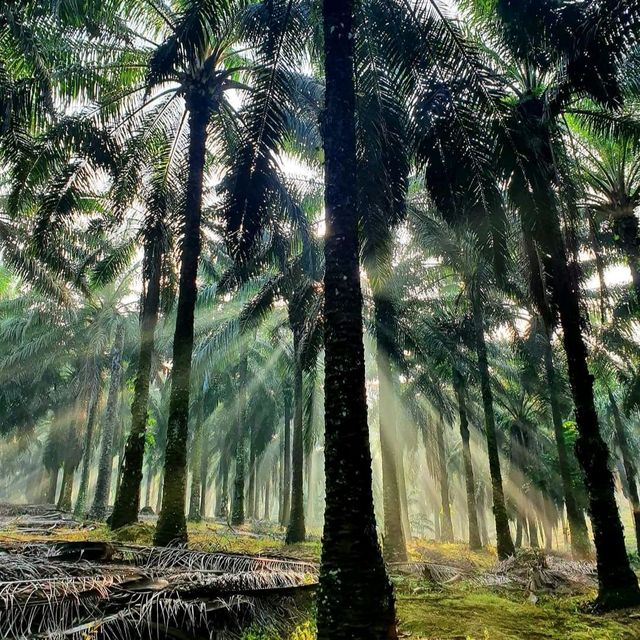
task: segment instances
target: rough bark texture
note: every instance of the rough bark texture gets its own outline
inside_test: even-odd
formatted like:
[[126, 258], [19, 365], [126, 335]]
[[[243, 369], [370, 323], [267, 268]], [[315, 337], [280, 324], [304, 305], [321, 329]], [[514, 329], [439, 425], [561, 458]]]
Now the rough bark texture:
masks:
[[86, 502], [90, 469], [93, 456], [93, 443], [96, 419], [101, 395], [101, 387], [90, 396], [83, 450], [83, 461], [79, 487], [74, 510], [75, 516], [84, 517], [85, 513]]
[[377, 537], [373, 504], [371, 460], [367, 420], [362, 314], [357, 223], [357, 194], [356, 177], [353, 0], [323, 0], [326, 91], [326, 106], [323, 125], [326, 191], [325, 196], [327, 227], [325, 242], [325, 452], [326, 504], [317, 611], [318, 640], [397, 639], [393, 590], [387, 575]]
[[281, 526], [288, 526], [290, 512], [291, 488], [291, 391], [285, 388], [284, 395], [284, 430], [283, 457], [281, 517]]
[[235, 471], [234, 486], [231, 515], [231, 524], [238, 525], [244, 524], [245, 518], [245, 486], [246, 464], [246, 421], [247, 413], [246, 409], [247, 403], [247, 361], [246, 356], [242, 356], [240, 364], [238, 398], [237, 426], [235, 448]]
[[46, 495], [46, 504], [54, 504], [55, 502], [59, 472], [59, 468], [49, 469], [49, 482]]
[[553, 215], [549, 217], [550, 231], [550, 241], [547, 250], [553, 297], [559, 311], [563, 334], [564, 347], [567, 356], [569, 375], [577, 419], [578, 437], [576, 444], [576, 454], [584, 472], [589, 499], [589, 507], [596, 549], [599, 585], [598, 603], [605, 609], [640, 603], [640, 591], [637, 578], [631, 569], [625, 547], [623, 529], [615, 499], [613, 474], [609, 468], [609, 451], [601, 435], [595, 406], [593, 386], [594, 380], [587, 365], [587, 350], [582, 334], [582, 319], [578, 286], [571, 274], [557, 216]]
[[57, 505], [59, 510], [68, 512], [71, 511], [71, 507], [74, 479], [75, 467], [65, 461], [63, 469], [63, 477], [59, 500]]
[[303, 406], [303, 373], [300, 361], [299, 344], [299, 338], [294, 336], [295, 365], [294, 378], [294, 416], [292, 458], [291, 509], [286, 535], [287, 544], [303, 542], [305, 538], [304, 487]]
[[550, 333], [548, 331], [545, 337], [544, 354], [546, 376], [549, 393], [549, 400], [552, 416], [555, 440], [558, 453], [558, 460], [570, 533], [571, 545], [573, 555], [578, 558], [588, 558], [591, 554], [587, 525], [585, 520], [583, 511], [579, 508], [574, 491], [564, 433], [563, 423], [558, 395], [559, 391], [557, 377], [554, 365]]
[[482, 546], [479, 529], [475, 493], [475, 483], [472, 458], [470, 444], [470, 436], [465, 394], [464, 381], [458, 372], [454, 372], [454, 389], [458, 406], [460, 429], [465, 477], [465, 483], [468, 515], [469, 545], [471, 550], [479, 550]]
[[207, 107], [193, 104], [194, 98], [188, 99], [190, 139], [189, 148], [189, 172], [185, 206], [184, 235], [182, 239], [180, 280], [173, 348], [173, 362], [167, 438], [164, 465], [164, 480], [162, 506], [157, 525], [154, 540], [156, 545], [166, 545], [176, 540], [186, 542], [187, 535], [185, 511], [186, 491], [186, 455], [188, 430], [191, 368], [194, 334], [194, 317], [197, 298], [197, 273], [201, 246], [200, 226], [207, 131], [209, 112]]
[[201, 476], [202, 468], [202, 454], [203, 426], [204, 422], [200, 413], [197, 418], [195, 427], [191, 460], [192, 475], [191, 478], [191, 490], [190, 494], [188, 520], [195, 522], [200, 522], [202, 518], [201, 508], [201, 488], [202, 480]]
[[402, 521], [402, 508], [399, 484], [398, 465], [398, 455], [397, 412], [395, 404], [395, 392], [393, 385], [390, 357], [394, 349], [395, 321], [395, 310], [391, 301], [379, 293], [374, 295], [376, 331], [376, 358], [378, 373], [379, 403], [379, 426], [381, 446], [384, 529], [383, 549], [385, 559], [390, 562], [401, 562], [407, 560], [406, 545]]
[[640, 501], [638, 493], [637, 480], [637, 471], [630, 448], [626, 431], [617, 403], [612, 393], [609, 391], [609, 398], [613, 415], [616, 432], [616, 436], [622, 457], [628, 488], [629, 496], [634, 522], [636, 541], [636, 549], [640, 554]]
[[137, 522], [140, 499], [140, 486], [142, 481], [144, 453], [148, 411], [148, 403], [155, 334], [158, 319], [160, 300], [162, 253], [159, 243], [148, 243], [145, 247], [145, 265], [147, 265], [146, 291], [143, 297], [141, 315], [141, 336], [131, 412], [132, 413], [131, 428], [125, 447], [124, 459], [120, 472], [113, 512], [109, 519], [110, 528], [114, 529]]
[[218, 494], [216, 500], [216, 504], [215, 517], [227, 520], [228, 515], [228, 486], [229, 466], [224, 455], [222, 455], [219, 463], [218, 478]]
[[449, 484], [446, 449], [444, 438], [444, 425], [442, 420], [437, 420], [436, 431], [438, 452], [439, 474], [440, 493], [441, 503], [441, 542], [453, 542], [454, 539], [450, 505]]
[[124, 346], [124, 325], [120, 324], [117, 329], [111, 354], [110, 375], [110, 382], [104, 421], [101, 448], [94, 500], [90, 513], [91, 518], [95, 520], [104, 520], [106, 513], [111, 485], [113, 458], [113, 439], [117, 417], [118, 403], [122, 379], [122, 357]]
[[480, 292], [476, 284], [472, 288], [472, 301], [476, 352], [478, 361], [485, 421], [485, 426], [493, 500], [493, 510], [496, 527], [497, 549], [499, 558], [504, 559], [514, 554], [515, 549], [511, 536], [504, 496], [493, 404], [493, 394], [491, 386], [484, 329], [484, 316]]

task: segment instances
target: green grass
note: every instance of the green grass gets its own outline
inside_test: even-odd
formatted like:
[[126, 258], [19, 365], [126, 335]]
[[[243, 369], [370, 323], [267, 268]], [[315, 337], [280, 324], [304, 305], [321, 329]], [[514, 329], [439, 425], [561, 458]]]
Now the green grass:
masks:
[[[528, 601], [525, 594], [458, 583], [444, 588], [436, 588], [425, 580], [413, 578], [400, 578], [393, 580], [396, 584], [397, 612], [401, 637], [421, 640], [640, 640], [640, 609], [598, 616], [585, 614], [580, 607], [587, 597], [542, 597], [535, 605]], [[307, 560], [319, 560], [320, 542], [314, 541], [287, 547], [276, 537], [277, 529], [267, 527], [259, 530], [260, 537], [253, 536], [247, 526], [232, 531], [227, 525], [206, 522], [189, 526], [190, 547], [197, 549], [218, 549], [235, 553], [264, 554], [275, 553]], [[413, 543], [408, 552], [412, 561], [427, 557], [430, 561], [484, 570], [495, 562], [495, 553], [491, 550], [473, 553], [461, 544], [441, 544], [421, 540]], [[46, 540], [113, 540], [151, 545], [153, 534], [153, 523], [140, 523], [115, 533], [100, 525], [77, 530], [57, 531]], [[287, 639], [272, 630], [251, 628], [245, 634], [242, 640], [314, 640], [313, 623], [308, 621], [296, 628]], [[29, 541], [36, 537], [13, 530], [0, 531], [0, 538]]]

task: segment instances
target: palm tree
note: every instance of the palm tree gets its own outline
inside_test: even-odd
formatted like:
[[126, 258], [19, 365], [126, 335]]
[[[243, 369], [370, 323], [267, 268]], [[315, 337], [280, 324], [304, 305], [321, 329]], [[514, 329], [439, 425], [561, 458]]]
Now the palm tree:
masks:
[[395, 617], [392, 587], [388, 579], [377, 539], [371, 482], [371, 457], [369, 446], [365, 383], [362, 313], [357, 222], [355, 100], [354, 77], [354, 0], [324, 0], [322, 7], [324, 30], [326, 92], [326, 107], [322, 131], [325, 152], [326, 212], [324, 303], [325, 337], [325, 450], [326, 502], [318, 606], [318, 639], [322, 640], [359, 637], [396, 638]]
[[[531, 2], [519, 7], [506, 0], [500, 3], [498, 14], [486, 19], [487, 28], [506, 48], [513, 64], [508, 64], [521, 82], [519, 86], [510, 82], [505, 88], [506, 93], [514, 93], [506, 115], [496, 120], [496, 130], [500, 141], [496, 148], [496, 162], [508, 184], [509, 198], [520, 215], [523, 234], [534, 241], [541, 256], [551, 300], [559, 316], [576, 414], [579, 436], [576, 446], [577, 456], [585, 475], [598, 564], [600, 606], [607, 608], [640, 601], [638, 582], [630, 567], [624, 544], [623, 530], [615, 500], [613, 478], [608, 466], [609, 452], [600, 432], [594, 400], [593, 379], [588, 366], [588, 353], [583, 334], [580, 292], [561, 225], [562, 213], [573, 211], [571, 179], [566, 168], [566, 155], [562, 142], [562, 116], [576, 110], [571, 103], [574, 99], [587, 95], [596, 105], [588, 110], [592, 118], [598, 118], [597, 105], [614, 109], [620, 106], [622, 95], [617, 73], [620, 63], [631, 49], [640, 24], [638, 9], [603, 2], [591, 8], [585, 3], [577, 3], [575, 12], [557, 10], [545, 2], [536, 16]], [[591, 62], [596, 51], [596, 71], [591, 71]], [[568, 74], [552, 75], [556, 69], [566, 69]], [[531, 50], [547, 54], [532, 57]], [[478, 4], [478, 14], [485, 10]]]

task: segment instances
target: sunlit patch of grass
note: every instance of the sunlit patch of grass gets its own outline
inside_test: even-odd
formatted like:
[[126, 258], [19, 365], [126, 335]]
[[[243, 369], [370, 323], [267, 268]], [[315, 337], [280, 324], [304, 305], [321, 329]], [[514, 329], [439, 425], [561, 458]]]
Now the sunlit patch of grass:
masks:
[[471, 551], [465, 543], [442, 543], [431, 540], [416, 539], [408, 544], [408, 553], [410, 561], [425, 561], [461, 567], [481, 569], [488, 569], [496, 563], [497, 559], [495, 548], [491, 547], [478, 551]]
[[638, 611], [619, 612], [602, 616], [591, 616], [580, 611], [579, 607], [585, 597], [541, 597], [535, 605], [529, 602], [523, 594], [509, 593], [462, 585], [453, 588], [435, 589], [431, 586], [425, 586], [424, 590], [397, 589], [397, 609], [401, 632], [407, 633], [416, 640], [632, 640], [640, 638], [640, 619], [633, 617]]

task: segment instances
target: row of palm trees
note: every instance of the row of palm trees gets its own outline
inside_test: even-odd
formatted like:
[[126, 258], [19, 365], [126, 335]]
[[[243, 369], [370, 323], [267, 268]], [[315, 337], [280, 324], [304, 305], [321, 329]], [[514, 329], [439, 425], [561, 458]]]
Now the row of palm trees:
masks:
[[[83, 318], [52, 310], [48, 299], [74, 305], [139, 260], [140, 312], [131, 419], [111, 521], [114, 528], [137, 520], [157, 352], [156, 335], [161, 314], [173, 320], [157, 545], [186, 539], [189, 426], [201, 460], [204, 418], [200, 399], [232, 372], [238, 418], [229, 453], [235, 467], [231, 520], [244, 521], [249, 365], [246, 347], [226, 349], [219, 376], [206, 369], [221, 343], [247, 344], [269, 311], [284, 303], [292, 336], [292, 443], [285, 445], [283, 463], [292, 491], [287, 539], [303, 539], [304, 374], [315, 369], [323, 339], [326, 502], [318, 618], [318, 637], [394, 637], [393, 597], [376, 534], [366, 393], [362, 267], [371, 287], [378, 368], [385, 555], [400, 560], [406, 556], [403, 455], [399, 455], [395, 380], [400, 373], [414, 387], [406, 402], [420, 415], [420, 394], [445, 417], [445, 405], [439, 401], [443, 378], [455, 398], [460, 427], [472, 546], [479, 542], [469, 430], [468, 387], [478, 380], [499, 557], [514, 553], [496, 409], [506, 395], [492, 370], [492, 335], [487, 327], [512, 323], [515, 308], [529, 319], [528, 346], [541, 352], [534, 375], [548, 402], [574, 553], [588, 554], [587, 527], [575, 488], [562, 413], [562, 369], [566, 366], [576, 427], [576, 455], [583, 475], [598, 564], [601, 606], [615, 606], [640, 600], [637, 580], [629, 565], [594, 384], [579, 269], [588, 266], [580, 252], [589, 248], [600, 283], [601, 345], [629, 392], [629, 410], [633, 410], [637, 256], [637, 38], [640, 9], [616, 2], [460, 2], [462, 19], [448, 18], [437, 3], [370, 0], [359, 3], [324, 0], [320, 21], [312, 3], [300, 0], [91, 3], [81, 15], [71, 0], [53, 7], [36, 2], [10, 2], [0, 20], [3, 119], [0, 149], [6, 164], [7, 196], [2, 220], [2, 261], [34, 288], [29, 303], [35, 318], [54, 317], [50, 353], [71, 352], [70, 328]], [[119, 323], [109, 348], [89, 339], [86, 347], [74, 344], [73, 380], [55, 359], [39, 363], [40, 381], [49, 390], [64, 381], [77, 404], [71, 425], [84, 424], [86, 446], [79, 493], [86, 492], [89, 474], [88, 454], [105, 368], [111, 371], [102, 436], [103, 460], [111, 460], [125, 328]], [[517, 415], [511, 433], [543, 496], [551, 491], [535, 461], [536, 434]], [[635, 284], [613, 310], [604, 272], [611, 256], [629, 265]], [[214, 316], [250, 282], [262, 285], [233, 319], [198, 328], [199, 304]], [[320, 211], [316, 179], [294, 179], [284, 165], [294, 159], [314, 173], [324, 166], [324, 232], [321, 242], [309, 223]], [[636, 516], [635, 469], [614, 393], [608, 398]], [[104, 516], [110, 466], [100, 464], [93, 516]], [[65, 466], [65, 502], [70, 502], [70, 475], [83, 458], [79, 444]], [[432, 313], [436, 289], [452, 313]], [[2, 366], [25, 361], [33, 354], [17, 351]], [[433, 273], [448, 286], [425, 286], [425, 275]], [[559, 358], [552, 343], [559, 328], [564, 352]], [[445, 457], [445, 439], [436, 431], [440, 461]], [[248, 489], [255, 512], [255, 477]], [[532, 395], [528, 379], [517, 390]], [[57, 406], [44, 402], [37, 416]], [[442, 503], [449, 505], [443, 480]]]

